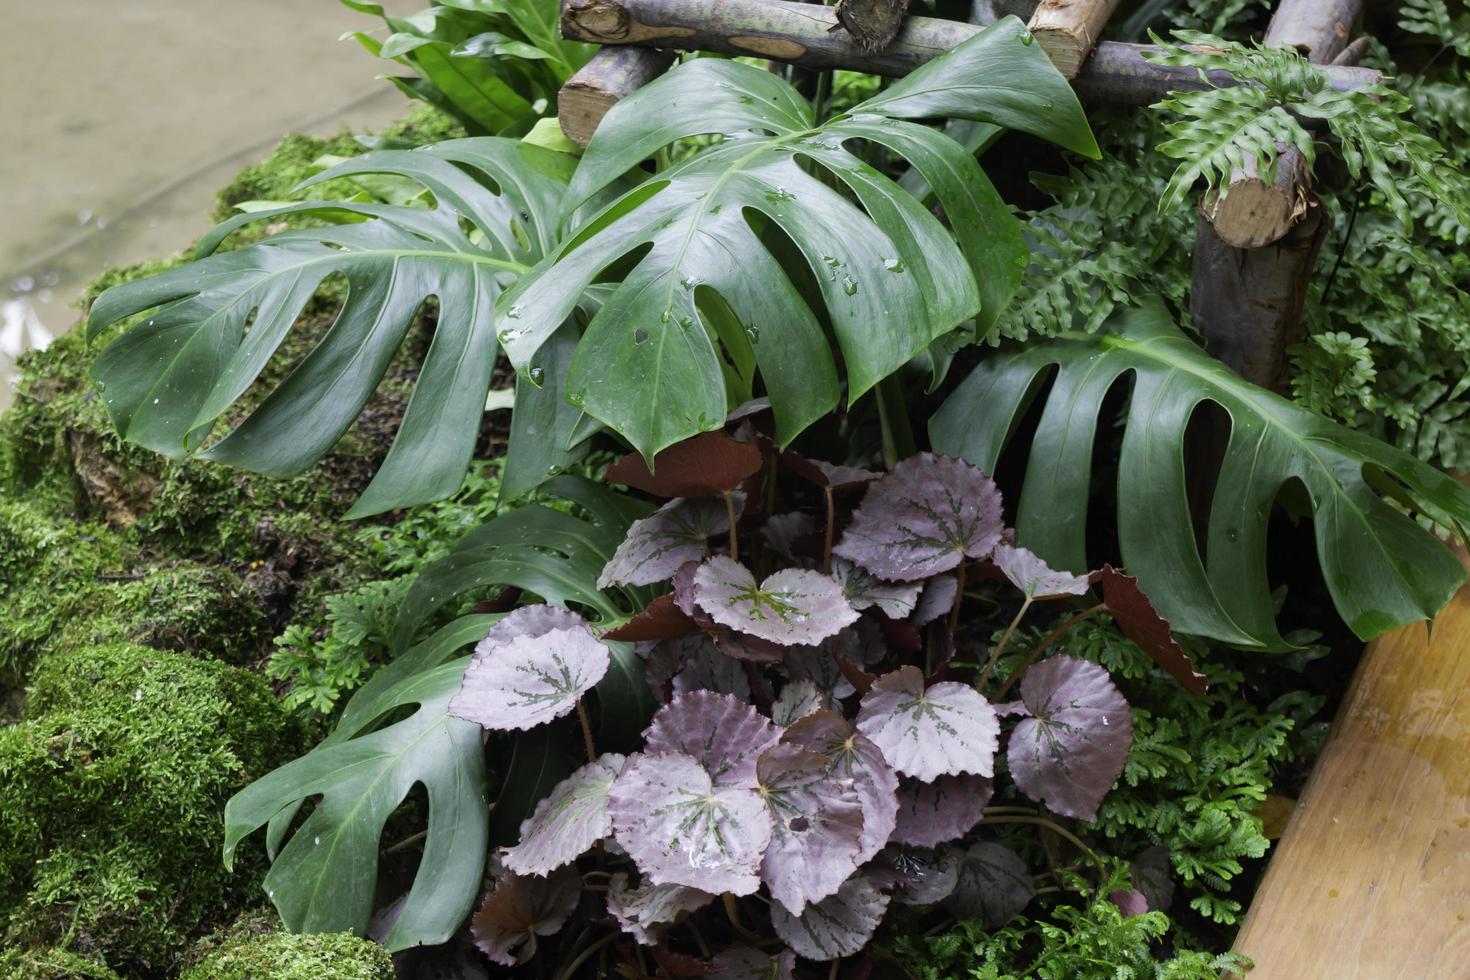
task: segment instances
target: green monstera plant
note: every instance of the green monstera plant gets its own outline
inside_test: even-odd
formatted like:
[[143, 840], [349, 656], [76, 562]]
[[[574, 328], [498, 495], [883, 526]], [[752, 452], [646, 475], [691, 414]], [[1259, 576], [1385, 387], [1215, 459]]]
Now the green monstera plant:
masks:
[[[1093, 155], [1097, 150], [1074, 95], [1018, 21], [1009, 20], [987, 30], [846, 114], [821, 124], [793, 88], [766, 72], [731, 62], [701, 60], [682, 66], [611, 112], [574, 173], [572, 157], [499, 138], [452, 141], [416, 151], [379, 151], [339, 165], [307, 183], [374, 171], [412, 178], [433, 194], [429, 209], [365, 202], [308, 202], [232, 218], [204, 238], [199, 262], [105, 292], [91, 308], [89, 331], [148, 312], [100, 355], [93, 372], [113, 421], [124, 437], [170, 455], [192, 453], [273, 475], [298, 473], [324, 455], [361, 412], [425, 300], [437, 299], [437, 326], [410, 405], [387, 458], [351, 514], [366, 515], [449, 495], [462, 481], [500, 345], [520, 373], [504, 489], [512, 497], [539, 485], [604, 422], [649, 457], [660, 448], [721, 424], [728, 409], [750, 398], [758, 368], [785, 443], [834, 407], [841, 394], [828, 328], [845, 361], [850, 402], [969, 317], [993, 318], [1018, 283], [1026, 253], [1019, 227], [970, 154], [943, 134], [908, 120], [948, 116], [997, 122]], [[318, 346], [229, 434], [209, 444], [214, 425], [249, 388], [324, 279], [345, 274], [350, 288], [337, 320]], [[949, 219], [952, 232], [898, 184], [843, 147], [856, 139], [885, 146], [923, 174]], [[626, 172], [683, 137], [714, 133], [716, 143], [626, 191]], [[233, 251], [215, 252], [242, 224], [305, 214], [331, 224], [289, 230]], [[696, 105], [683, 96], [692, 86], [706, 94]]]
[[[988, 358], [956, 389], [929, 424], [933, 447], [992, 469], [1017, 420], [1055, 370], [1032, 442], [1017, 523], [1018, 539], [1060, 568], [1087, 569], [1085, 536], [1092, 490], [1092, 454], [1105, 398], [1116, 385], [1132, 383], [1119, 467], [1116, 524], [1124, 562], [1175, 628], [1242, 646], [1281, 649], [1287, 646], [1277, 628], [1266, 565], [1268, 519], [1274, 504], [1294, 481], [1304, 487], [1326, 584], [1342, 618], [1363, 639], [1434, 616], [1466, 578], [1452, 552], [1399, 508], [1405, 505], [1458, 530], [1470, 524], [1470, 492], [1453, 479], [1400, 450], [1332, 422], [1239, 378], [1185, 337], [1158, 299], [1115, 315], [1097, 333], [1071, 332], [1031, 346], [1008, 348]], [[1211, 500], [1203, 557], [1197, 547], [1187, 485], [1184, 443], [1189, 420], [1204, 403], [1214, 403], [1230, 417], [1230, 434]]]

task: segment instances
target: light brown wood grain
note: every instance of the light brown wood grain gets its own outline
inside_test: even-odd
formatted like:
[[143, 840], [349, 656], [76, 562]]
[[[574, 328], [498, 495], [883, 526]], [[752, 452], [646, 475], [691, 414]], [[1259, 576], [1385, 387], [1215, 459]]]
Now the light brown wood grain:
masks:
[[1069, 80], [1076, 77], [1084, 60], [1089, 56], [1109, 18], [1118, 5], [1119, 0], [1041, 0], [1032, 15], [1028, 26], [1057, 69]]
[[1431, 639], [1423, 626], [1403, 628], [1370, 644], [1322, 754], [1274, 856], [1234, 948], [1257, 962], [1248, 980], [1456, 980], [1470, 976], [1470, 589], [1463, 589], [1434, 623]]

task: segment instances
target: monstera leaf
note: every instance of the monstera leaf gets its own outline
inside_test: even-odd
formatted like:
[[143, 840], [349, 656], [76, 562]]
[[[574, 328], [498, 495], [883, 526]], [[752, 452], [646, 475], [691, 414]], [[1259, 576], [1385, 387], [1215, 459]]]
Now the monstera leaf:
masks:
[[[513, 363], [524, 369], [601, 273], [647, 247], [588, 325], [572, 363], [567, 389], [575, 403], [622, 434], [645, 456], [724, 422], [728, 410], [748, 398], [758, 368], [784, 444], [836, 405], [841, 391], [824, 325], [829, 322], [845, 365], [850, 402], [936, 339], [976, 313], [994, 314], [1016, 288], [1027, 254], [1018, 226], [970, 153], [938, 131], [907, 120], [949, 116], [984, 120], [1029, 132], [1091, 156], [1098, 152], [1073, 93], [1019, 21], [1008, 18], [931, 62], [876, 97], [819, 125], [810, 106], [784, 81], [758, 67], [716, 59], [692, 60], [618, 103], [596, 131], [569, 190], [569, 205], [578, 205], [678, 139], [713, 133], [724, 139], [637, 187], [588, 220], [502, 298], [503, 344]], [[857, 139], [880, 145], [908, 161], [928, 179], [956, 233], [946, 230], [921, 202], [845, 148]], [[814, 309], [787, 270], [798, 262], [815, 282], [822, 309]]]
[[[1098, 334], [1071, 334], [990, 355], [955, 391], [929, 424], [934, 449], [967, 459], [983, 469], [994, 467], [1010, 431], [1052, 369], [1056, 370], [1034, 438], [1019, 507], [1017, 538], [1053, 567], [1081, 573], [1089, 568], [1085, 547], [1093, 446], [1106, 394], [1120, 382], [1132, 385], [1119, 463], [1117, 527], [1124, 565], [1174, 629], [1248, 647], [1286, 648], [1275, 622], [1266, 565], [1268, 520], [1274, 502], [1293, 484], [1299, 484], [1301, 505], [1313, 515], [1319, 562], [1338, 612], [1365, 641], [1395, 627], [1434, 616], [1465, 579], [1465, 572], [1450, 550], [1395, 505], [1402, 503], [1451, 527], [1470, 525], [1470, 490], [1400, 450], [1331, 422], [1239, 378], [1184, 337], [1158, 299], [1113, 316]], [[1186, 482], [1184, 439], [1191, 416], [1206, 401], [1219, 406], [1230, 417], [1230, 435], [1211, 501], [1204, 554], [1197, 547]]]
[[[336, 727], [314, 750], [241, 790], [226, 804], [225, 862], [229, 865], [241, 840], [268, 823], [267, 850], [274, 860], [264, 885], [287, 925], [296, 931], [365, 931], [373, 913], [382, 828], [416, 784], [427, 790], [427, 834], [417, 876], [385, 941], [390, 949], [443, 942], [460, 926], [479, 892], [490, 833], [511, 843], [522, 820], [528, 818], [514, 862], [525, 871], [550, 867], [587, 835], [603, 829], [596, 771], [616, 772], [621, 758], [608, 754], [555, 795], [552, 790], [568, 771], [550, 728], [518, 733], [502, 793], [488, 813], [485, 755], [480, 726], [449, 716], [448, 704], [458, 693], [471, 658], [455, 656], [467, 646], [488, 640], [499, 648], [570, 630], [581, 619], [566, 610], [534, 605], [505, 616], [471, 615], [455, 620], [410, 647], [422, 622], [462, 591], [478, 587], [519, 586], [559, 604], [576, 604], [614, 619], [625, 614], [624, 597], [598, 592], [594, 580], [630, 524], [647, 509], [585, 480], [563, 476], [552, 485], [589, 515], [586, 519], [539, 507], [512, 511], [470, 535], [452, 555], [426, 570], [412, 588], [396, 628], [404, 649], [350, 698]], [[608, 746], [630, 741], [653, 711], [638, 658], [628, 643], [605, 643], [608, 669], [595, 689], [602, 719], [597, 739]], [[531, 812], [550, 793], [569, 823], [552, 822], [546, 808]], [[551, 553], [557, 549], [587, 551], [580, 564]], [[320, 797], [306, 818], [292, 828], [304, 802]], [[467, 553], [481, 555], [482, 562], [460, 565]]]
[[[432, 209], [358, 202], [307, 202], [234, 217], [204, 236], [198, 261], [150, 278], [120, 285], [99, 295], [88, 316], [89, 335], [126, 318], [152, 311], [107, 347], [94, 364], [93, 375], [114, 425], [125, 438], [170, 456], [192, 453], [270, 475], [293, 475], [320, 459], [353, 423], [379, 384], [426, 300], [438, 300], [437, 324], [404, 417], [383, 464], [350, 513], [361, 516], [446, 496], [458, 489], [471, 458], [497, 352], [493, 306], [505, 284], [552, 248], [572, 163], [568, 156], [509, 140], [488, 138], [451, 141], [413, 151], [378, 151], [352, 159], [306, 181], [302, 187], [353, 174], [393, 174], [415, 180], [434, 195]], [[518, 385], [516, 413], [551, 420], [547, 427], [521, 426], [508, 454], [505, 492], [512, 496], [545, 480], [549, 468], [565, 464], [580, 412], [560, 410], [559, 343], [551, 343], [527, 369], [528, 382]], [[345, 276], [348, 294], [336, 319], [315, 347], [228, 435], [204, 447], [217, 421], [255, 382], [325, 279]], [[338, 223], [283, 232], [244, 248], [212, 254], [232, 232], [248, 223], [295, 215], [327, 219]]]

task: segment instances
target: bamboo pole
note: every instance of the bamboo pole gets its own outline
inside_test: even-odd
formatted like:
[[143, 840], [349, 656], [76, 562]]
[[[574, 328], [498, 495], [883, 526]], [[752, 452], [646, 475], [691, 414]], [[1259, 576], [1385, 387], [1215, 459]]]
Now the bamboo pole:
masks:
[[1056, 68], [1068, 79], [1075, 78], [1083, 62], [1091, 52], [1107, 21], [1118, 5], [1119, 0], [1042, 0], [1032, 15], [1028, 26], [1042, 48], [1047, 52]]
[[673, 53], [650, 48], [604, 47], [563, 85], [558, 97], [558, 116], [562, 131], [575, 142], [585, 147], [606, 113], [619, 101], [667, 70], [675, 58]]
[[[714, 51], [735, 55], [762, 57], [815, 69], [847, 69], [889, 76], [902, 76], [979, 32], [980, 25], [910, 15], [894, 42], [882, 52], [866, 54], [840, 28], [831, 7], [781, 0], [563, 0], [561, 23], [565, 37], [603, 44]], [[1150, 46], [1101, 41], [1073, 80], [1082, 99], [1095, 104], [1142, 105], [1162, 99], [1168, 92], [1235, 84], [1228, 71], [1211, 72], [1206, 83], [1195, 69], [1158, 66], [1143, 60]], [[1329, 83], [1338, 90], [1349, 90], [1378, 82], [1380, 72], [1353, 67], [1326, 67]]]

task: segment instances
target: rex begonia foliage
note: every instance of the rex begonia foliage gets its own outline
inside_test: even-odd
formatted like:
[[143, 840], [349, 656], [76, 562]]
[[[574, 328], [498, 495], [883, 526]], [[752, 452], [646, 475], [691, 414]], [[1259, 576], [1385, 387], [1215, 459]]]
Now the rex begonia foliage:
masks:
[[[973, 629], [966, 580], [994, 590], [996, 602], [1027, 609], [1073, 604], [1089, 613], [1111, 607], [1082, 597], [1100, 579], [1153, 645], [1172, 643], [1165, 623], [1144, 617], [1135, 585], [1113, 569], [1090, 578], [1057, 571], [1020, 546], [1003, 524], [1001, 495], [989, 475], [959, 459], [920, 453], [884, 474], [763, 450], [761, 469], [748, 473], [727, 439], [700, 439], [714, 457], [702, 468], [699, 446], [673, 447], [669, 474], [642, 475], [635, 460], [613, 466], [613, 476], [657, 492], [676, 482], [699, 495], [667, 499], [653, 516], [634, 523], [603, 569], [603, 582], [655, 587], [645, 612], [592, 627], [568, 610], [531, 605], [499, 620], [479, 648], [450, 711], [492, 729], [514, 729], [577, 712], [585, 731], [588, 760], [549, 791], [499, 858], [506, 872], [479, 918], [500, 930], [480, 941], [500, 962], [517, 959], [555, 918], [554, 886], [579, 869], [608, 922], [665, 960], [684, 926], [726, 915], [776, 937], [787, 949], [704, 951], [701, 970], [790, 977], [794, 957], [825, 962], [859, 953], [878, 930], [890, 904], [935, 904], [997, 925], [1021, 911], [1036, 890], [1021, 856], [987, 834], [1023, 797], [1036, 803], [1034, 822], [1090, 818], [1120, 773], [1131, 744], [1131, 710], [1101, 665], [1069, 656], [1042, 656], [1053, 635], [1024, 657], [1003, 657], [1012, 629], [996, 642]], [[659, 703], [636, 751], [595, 755], [590, 717], [611, 646], [633, 640]], [[784, 468], [804, 479], [781, 481], [809, 506], [770, 514], [770, 484]], [[741, 438], [763, 445], [746, 419]], [[1009, 804], [990, 815], [992, 796]]]

